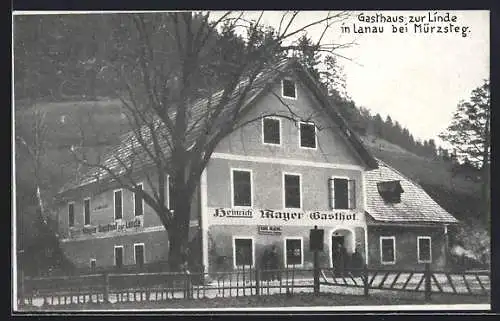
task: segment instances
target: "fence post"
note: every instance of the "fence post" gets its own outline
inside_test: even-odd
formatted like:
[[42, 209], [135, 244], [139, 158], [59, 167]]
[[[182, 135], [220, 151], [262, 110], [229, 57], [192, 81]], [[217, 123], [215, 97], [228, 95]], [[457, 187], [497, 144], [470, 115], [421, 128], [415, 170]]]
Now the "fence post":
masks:
[[430, 301], [431, 299], [431, 279], [432, 273], [430, 269], [430, 264], [426, 262], [425, 267], [424, 275], [425, 281], [425, 299], [426, 301]]
[[259, 270], [257, 267], [255, 270], [255, 280], [256, 284], [255, 287], [256, 291], [256, 295], [259, 296], [260, 294], [260, 275]]
[[104, 288], [103, 299], [104, 303], [108, 303], [109, 301], [109, 276], [108, 272], [104, 272], [103, 276], [104, 278]]
[[24, 272], [22, 269], [20, 272], [20, 276], [19, 293], [19, 299], [20, 301], [19, 306], [24, 306], [25, 292], [25, 285]]
[[314, 252], [314, 273], [313, 271], [314, 285], [313, 289], [314, 291], [314, 295], [318, 296], [320, 292], [320, 288], [319, 273], [320, 275], [319, 266], [319, 259], [318, 252], [316, 249]]
[[192, 298], [191, 287], [191, 275], [189, 271], [189, 270], [186, 269], [185, 276], [186, 274], [186, 297], [187, 299], [191, 299]]
[[367, 264], [364, 264], [363, 270], [362, 281], [363, 279], [364, 291], [364, 296], [367, 297], [369, 296], [369, 281], [368, 268]]

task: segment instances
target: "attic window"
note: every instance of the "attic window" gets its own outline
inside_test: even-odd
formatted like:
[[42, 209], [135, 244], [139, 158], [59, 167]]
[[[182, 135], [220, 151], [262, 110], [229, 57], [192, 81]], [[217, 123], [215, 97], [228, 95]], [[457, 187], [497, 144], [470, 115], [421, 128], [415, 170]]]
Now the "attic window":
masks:
[[404, 191], [402, 188], [399, 180], [395, 180], [393, 181], [389, 181], [381, 182], [377, 183], [377, 188], [380, 195], [381, 195], [385, 202], [393, 203], [397, 203], [401, 202], [401, 195]]
[[294, 81], [290, 79], [283, 79], [282, 82], [282, 96], [286, 98], [289, 98], [296, 99], [296, 85]]

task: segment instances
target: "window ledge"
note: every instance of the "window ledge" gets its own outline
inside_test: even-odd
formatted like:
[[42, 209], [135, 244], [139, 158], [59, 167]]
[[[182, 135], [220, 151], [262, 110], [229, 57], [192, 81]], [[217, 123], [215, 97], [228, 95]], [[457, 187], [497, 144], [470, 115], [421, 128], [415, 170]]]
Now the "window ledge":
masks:
[[300, 146], [299, 144], [299, 148], [301, 149], [312, 150], [317, 150], [317, 147], [310, 147]]
[[302, 263], [303, 264], [287, 265], [286, 264], [285, 269], [289, 269], [289, 270], [291, 269], [304, 268], [304, 264]]
[[252, 269], [256, 267], [253, 265], [249, 266], [251, 265], [245, 265], [245, 268], [242, 267], [244, 266], [239, 265], [241, 266], [233, 266], [234, 269], [239, 270], [248, 269]]
[[282, 147], [282, 145], [280, 142], [279, 144], [273, 143], [267, 143], [263, 142], [263, 145], [270, 146], [278, 147]]

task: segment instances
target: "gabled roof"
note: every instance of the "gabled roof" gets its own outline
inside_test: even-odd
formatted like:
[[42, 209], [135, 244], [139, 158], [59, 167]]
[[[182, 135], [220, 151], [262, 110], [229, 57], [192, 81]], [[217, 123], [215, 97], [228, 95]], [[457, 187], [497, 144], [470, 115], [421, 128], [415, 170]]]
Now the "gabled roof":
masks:
[[[377, 168], [376, 160], [349, 126], [347, 122], [339, 113], [325, 94], [320, 88], [317, 82], [295, 58], [287, 58], [261, 72], [257, 77], [252, 88], [248, 94], [247, 99], [244, 103], [244, 108], [251, 108], [253, 102], [266, 93], [279, 78], [290, 71], [294, 71], [320, 102], [324, 110], [340, 128], [345, 137], [369, 168]], [[134, 172], [142, 170], [153, 164], [151, 160], [139, 142], [133, 130], [120, 137], [120, 144], [112, 148], [104, 155], [102, 164], [121, 174], [125, 174], [124, 165], [133, 166]], [[193, 103], [189, 111], [189, 126], [194, 126], [187, 140], [187, 146], [191, 146], [202, 129], [201, 120], [208, 114], [207, 104], [216, 105], [222, 97], [222, 90], [207, 98], [201, 99]], [[99, 181], [110, 179], [109, 174], [101, 169], [91, 169], [78, 181], [71, 182], [62, 187], [60, 193]], [[150, 129], [144, 126], [140, 131], [143, 138], [148, 144], [152, 144]], [[231, 108], [236, 104], [238, 93], [236, 90], [234, 96], [229, 101], [225, 108], [225, 112], [231, 112]], [[170, 149], [165, 138], [161, 139], [163, 135], [157, 135], [160, 139], [159, 144], [166, 152]], [[165, 128], [159, 126], [154, 130], [166, 134]], [[242, 88], [248, 80], [244, 80], [236, 88]], [[119, 162], [115, 156], [120, 157]], [[121, 165], [120, 161], [126, 163]]]
[[[367, 205], [366, 212], [373, 218], [374, 222], [407, 223], [458, 223], [458, 220], [446, 211], [425, 192], [423, 188], [380, 160], [378, 160], [379, 164], [378, 169], [370, 170], [364, 172], [366, 188]], [[401, 193], [401, 201], [398, 203], [385, 202], [379, 192], [377, 186], [378, 183], [387, 181], [399, 181], [404, 193]]]

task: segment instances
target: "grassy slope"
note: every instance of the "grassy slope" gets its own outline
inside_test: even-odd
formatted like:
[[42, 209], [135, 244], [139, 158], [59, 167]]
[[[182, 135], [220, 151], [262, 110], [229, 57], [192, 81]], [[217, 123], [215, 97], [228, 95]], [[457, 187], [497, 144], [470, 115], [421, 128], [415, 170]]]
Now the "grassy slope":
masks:
[[474, 209], [471, 205], [478, 201], [480, 190], [480, 184], [466, 179], [462, 176], [453, 177], [451, 171], [452, 164], [443, 160], [433, 159], [418, 156], [384, 140], [371, 137], [362, 137], [362, 139], [376, 157], [382, 160], [422, 186], [441, 206], [453, 214], [459, 219], [467, 221], [474, 218]]

